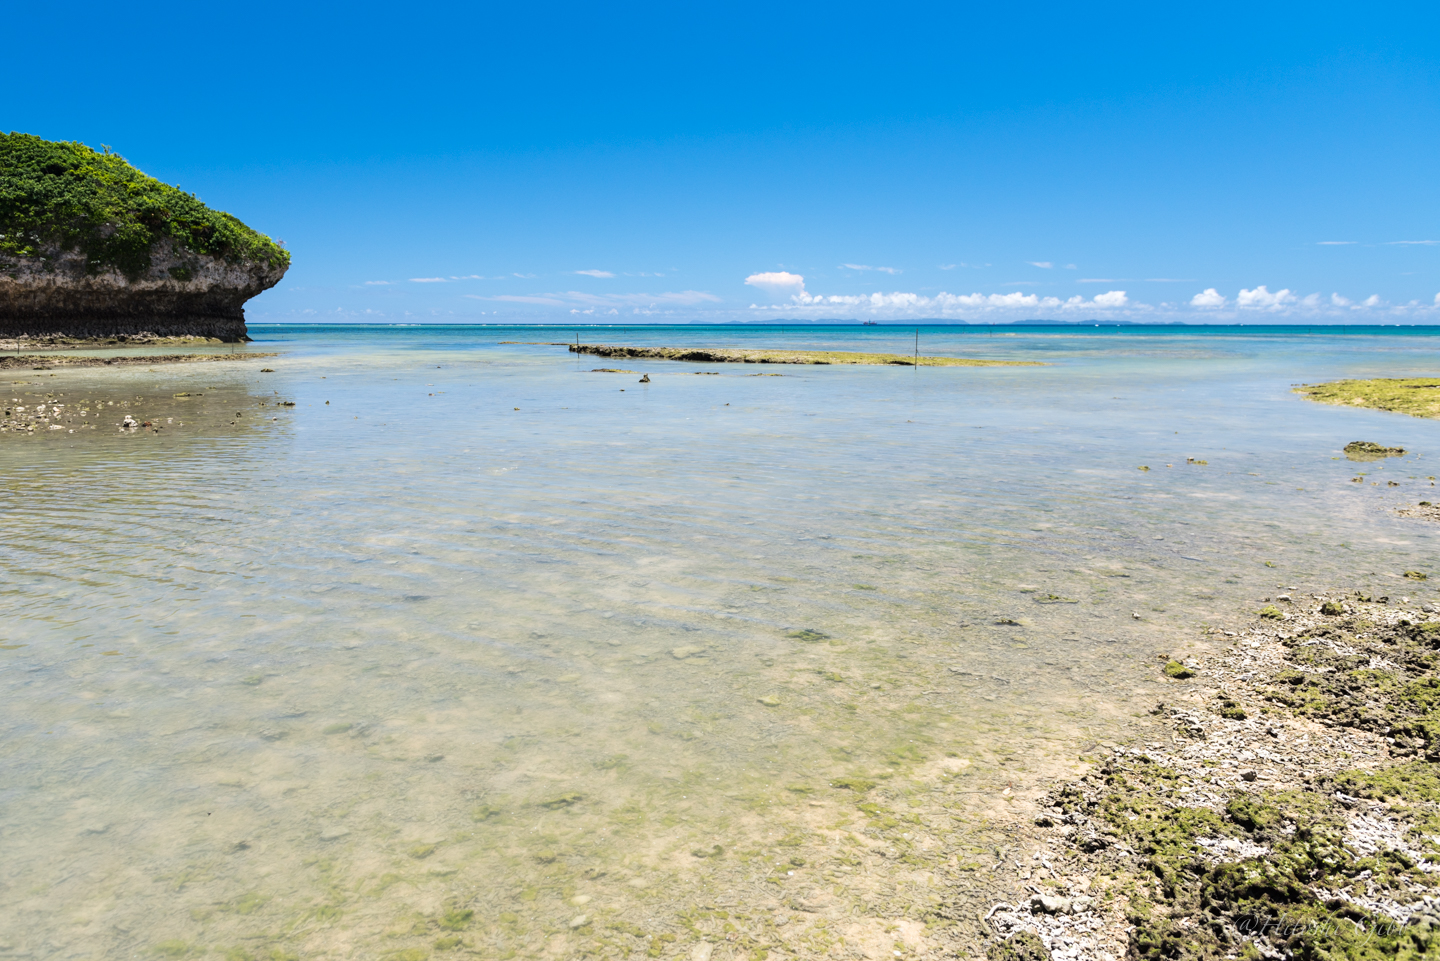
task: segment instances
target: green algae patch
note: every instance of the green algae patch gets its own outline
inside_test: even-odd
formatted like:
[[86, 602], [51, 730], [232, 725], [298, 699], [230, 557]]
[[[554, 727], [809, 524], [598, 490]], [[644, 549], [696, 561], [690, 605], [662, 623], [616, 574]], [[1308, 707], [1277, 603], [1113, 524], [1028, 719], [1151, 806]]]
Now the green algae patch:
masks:
[[1337, 789], [1351, 796], [1381, 800], [1396, 798], [1412, 802], [1440, 803], [1440, 766], [1429, 762], [1420, 761], [1401, 765], [1377, 772], [1357, 771], [1344, 772], [1334, 779]]
[[654, 359], [690, 362], [811, 365], [923, 366], [936, 367], [1018, 367], [1048, 366], [1042, 363], [1030, 361], [1008, 361], [841, 351], [821, 351], [773, 349], [632, 347], [628, 346], [572, 344], [569, 352], [607, 357]]
[[1050, 961], [1051, 955], [1041, 939], [1033, 932], [1021, 929], [1005, 941], [994, 943], [988, 947], [986, 955], [987, 961]]
[[475, 913], [473, 909], [448, 909], [440, 919], [438, 923], [441, 928], [450, 931], [462, 931], [470, 927]]
[[876, 781], [862, 777], [847, 776], [831, 779], [830, 783], [833, 788], [850, 790], [860, 793], [866, 793], [878, 785]]
[[1234, 788], [1221, 809], [1178, 805], [1176, 773], [1140, 755], [1113, 759], [1080, 784], [1067, 787], [1049, 800], [1067, 816], [1085, 815], [1104, 827], [1088, 844], [1099, 849], [1125, 844], [1136, 858], [1138, 872], [1118, 885], [1128, 896], [1127, 919], [1132, 926], [1129, 958], [1207, 961], [1228, 957], [1259, 958], [1251, 939], [1260, 935], [1287, 957], [1365, 959], [1430, 956], [1428, 930], [1397, 925], [1340, 894], [1367, 890], [1372, 898], [1434, 888], [1436, 881], [1399, 852], [1383, 850], [1364, 857], [1343, 845], [1343, 805], [1335, 798], [1315, 790], [1251, 792]]
[[1169, 660], [1161, 670], [1168, 677], [1181, 680], [1195, 677], [1195, 672], [1181, 662], [1174, 660]]
[[1375, 409], [1431, 418], [1440, 417], [1440, 376], [1411, 378], [1383, 378], [1360, 380], [1343, 380], [1294, 388], [1295, 392], [1320, 403]]

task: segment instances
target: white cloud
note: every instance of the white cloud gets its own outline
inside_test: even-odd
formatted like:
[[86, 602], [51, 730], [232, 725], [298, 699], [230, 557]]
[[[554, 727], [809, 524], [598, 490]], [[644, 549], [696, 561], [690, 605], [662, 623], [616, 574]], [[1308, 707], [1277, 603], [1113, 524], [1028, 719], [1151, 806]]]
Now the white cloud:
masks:
[[632, 307], [661, 306], [694, 306], [706, 303], [719, 303], [722, 299], [707, 292], [686, 290], [675, 292], [666, 292], [657, 294], [641, 293], [598, 295], [574, 291], [553, 295], [567, 298], [571, 301], [596, 306], [628, 306]]
[[1440, 245], [1440, 241], [1434, 240], [1418, 240], [1414, 241], [1403, 241], [1387, 242], [1387, 245], [1400, 245], [1404, 246], [1415, 245], [1422, 245], [1429, 246]]
[[1440, 293], [1435, 294], [1434, 302], [1435, 306], [1440, 307]]
[[839, 266], [843, 269], [847, 269], [859, 271], [872, 271], [883, 272], [893, 276], [904, 271], [900, 269], [891, 267], [863, 265], [846, 263]]
[[1378, 295], [1373, 294], [1365, 300], [1361, 302], [1358, 306], [1365, 308], [1381, 306], [1383, 302]]
[[1194, 295], [1190, 302], [1191, 306], [1199, 308], [1216, 308], [1223, 307], [1228, 303], [1227, 299], [1212, 287]]
[[552, 296], [499, 295], [489, 297], [477, 295], [462, 295], [471, 299], [551, 306], [568, 306], [565, 302]]
[[959, 265], [955, 264], [950, 264], [946, 265], [939, 265], [938, 269], [943, 270], [951, 270], [955, 269]]
[[381, 280], [379, 281], [367, 281], [363, 283], [366, 285], [392, 285], [393, 282], [385, 280]]
[[1277, 310], [1286, 305], [1295, 301], [1295, 296], [1288, 288], [1272, 293], [1268, 290], [1266, 285], [1261, 285], [1252, 290], [1242, 289], [1237, 296], [1237, 306], [1243, 308]]
[[410, 278], [410, 282], [417, 283], [443, 283], [447, 282], [446, 278], [440, 277], [434, 277], [430, 278]]
[[1002, 307], [1029, 307], [1038, 305], [1039, 299], [1035, 294], [1024, 294], [1020, 292], [1014, 292], [1009, 294], [997, 295], [990, 295], [987, 299], [991, 306]]
[[512, 276], [522, 279], [536, 279], [537, 275], [530, 273], [513, 273]]
[[788, 297], [798, 299], [806, 297], [804, 276], [783, 271], [778, 272], [763, 272], [752, 274], [745, 279], [745, 284], [759, 288], [777, 299]]
[[1329, 245], [1333, 246], [1346, 245], [1352, 245], [1357, 242], [1352, 241], [1322, 241], [1317, 243], [1317, 245]]
[[1079, 269], [1076, 264], [1065, 264], [1063, 269], [1071, 270]]
[[1065, 300], [1026, 292], [953, 294], [943, 292], [930, 296], [909, 292], [858, 294], [811, 294], [802, 290], [790, 296], [790, 303], [765, 306], [751, 304], [751, 310], [801, 311], [810, 315], [843, 307], [874, 314], [937, 316], [983, 316], [997, 313], [1013, 317], [1019, 312], [1054, 311], [1095, 311], [1106, 313], [1125, 308], [1135, 311], [1153, 311], [1149, 305], [1131, 303], [1125, 291], [1116, 290], [1101, 294], [1089, 301], [1078, 295]]
[[1337, 307], [1347, 307], [1351, 305], [1352, 301], [1341, 295], [1337, 293], [1332, 293], [1330, 300], [1333, 305]]
[[576, 270], [574, 274], [588, 276], [596, 278], [613, 278], [617, 275], [611, 272], [597, 269]]
[[593, 308], [696, 306], [707, 303], [720, 303], [720, 298], [707, 292], [687, 290], [678, 292], [609, 294], [600, 295], [578, 291], [554, 292], [532, 295], [497, 295], [493, 296], [463, 295], [471, 299], [554, 306], [572, 307], [576, 304]]
[[1124, 282], [1131, 279], [1123, 278], [1081, 278], [1076, 282], [1083, 283], [1109, 283]]
[[1052, 269], [1054, 265], [1053, 262], [1043, 261], [1033, 261], [1029, 262], [1026, 262], [1034, 266], [1045, 269]]

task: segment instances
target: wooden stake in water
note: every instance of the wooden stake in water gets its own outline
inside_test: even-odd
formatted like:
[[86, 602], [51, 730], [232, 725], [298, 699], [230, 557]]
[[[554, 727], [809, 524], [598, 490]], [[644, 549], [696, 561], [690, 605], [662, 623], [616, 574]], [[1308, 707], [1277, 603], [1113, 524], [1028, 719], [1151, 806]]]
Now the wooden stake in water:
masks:
[[918, 328], [916, 328], [915, 335], [914, 367], [918, 370]]

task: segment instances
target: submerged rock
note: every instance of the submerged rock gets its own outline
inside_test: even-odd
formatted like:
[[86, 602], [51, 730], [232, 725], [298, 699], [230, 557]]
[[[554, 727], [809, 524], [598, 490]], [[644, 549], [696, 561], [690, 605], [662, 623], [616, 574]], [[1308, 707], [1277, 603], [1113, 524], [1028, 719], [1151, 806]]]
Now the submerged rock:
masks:
[[1401, 447], [1390, 447], [1370, 441], [1354, 441], [1347, 444], [1343, 449], [1347, 459], [1354, 461], [1369, 461], [1392, 457], [1402, 456], [1407, 452]]
[[97, 152], [80, 143], [47, 141], [29, 134], [0, 134], [0, 336], [25, 339], [199, 337], [236, 341], [246, 339], [243, 304], [280, 281], [291, 263], [288, 251], [229, 214], [209, 209], [193, 195], [145, 175], [116, 154]]

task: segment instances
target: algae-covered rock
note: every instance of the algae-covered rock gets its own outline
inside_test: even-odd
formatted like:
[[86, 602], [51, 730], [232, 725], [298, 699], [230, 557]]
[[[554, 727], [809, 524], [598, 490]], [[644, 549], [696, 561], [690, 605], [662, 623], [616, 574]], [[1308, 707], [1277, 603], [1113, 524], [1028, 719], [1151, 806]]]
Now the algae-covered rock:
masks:
[[1321, 403], [1377, 409], [1430, 418], [1440, 417], [1440, 378], [1429, 376], [1414, 378], [1381, 378], [1361, 380], [1343, 380], [1313, 385], [1304, 385], [1293, 388], [1295, 392]]
[[1343, 450], [1349, 460], [1356, 461], [1368, 461], [1405, 455], [1405, 449], [1400, 447], [1388, 447], [1371, 441], [1354, 441], [1347, 444]]
[[1007, 940], [991, 944], [987, 950], [986, 956], [989, 961], [1050, 961], [1051, 955], [1040, 938], [1032, 931], [1022, 930], [1017, 932]]
[[1182, 680], [1195, 677], [1195, 672], [1181, 662], [1176, 660], [1169, 660], [1162, 668], [1163, 673], [1169, 677]]
[[101, 153], [77, 142], [52, 142], [26, 133], [0, 134], [0, 336], [37, 339], [111, 337], [206, 337], [232, 341], [245, 339], [243, 303], [279, 282], [288, 268], [291, 256], [280, 245], [226, 213], [210, 209], [193, 195], [144, 174], [107, 149]]

